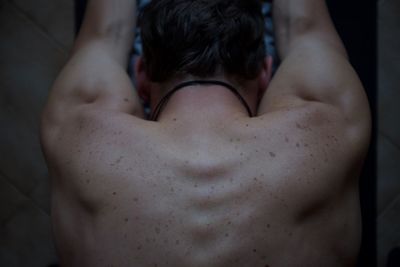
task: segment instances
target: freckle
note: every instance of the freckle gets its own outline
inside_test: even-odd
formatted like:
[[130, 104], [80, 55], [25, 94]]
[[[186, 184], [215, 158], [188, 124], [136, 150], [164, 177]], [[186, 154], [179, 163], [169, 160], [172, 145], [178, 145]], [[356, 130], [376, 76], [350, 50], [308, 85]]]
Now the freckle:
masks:
[[225, 237], [229, 237], [229, 234], [227, 233], [225, 233]]
[[124, 101], [127, 102], [130, 100], [128, 98], [124, 98]]
[[138, 198], [134, 198], [134, 200], [133, 198], [134, 202], [138, 202]]
[[267, 224], [267, 228], [270, 228], [270, 224]]
[[249, 124], [246, 124], [246, 127], [249, 127]]
[[269, 153], [271, 157], [276, 157], [276, 154], [272, 152], [269, 152]]
[[177, 118], [173, 118], [173, 121], [177, 121]]
[[237, 141], [240, 142], [240, 138], [237, 138]]
[[117, 164], [121, 162], [121, 160], [125, 157], [121, 156], [117, 159], [116, 164], [117, 162]]
[[229, 138], [231, 139], [228, 141], [233, 142], [233, 138]]
[[300, 147], [299, 143], [296, 143], [296, 147]]
[[243, 156], [243, 153], [241, 151], [240, 156]]
[[176, 240], [175, 243], [177, 245], [181, 244], [180, 243], [180, 240]]
[[86, 182], [88, 185], [90, 183], [90, 179], [87, 179]]
[[255, 249], [253, 249], [253, 252], [256, 253], [258, 251]]
[[289, 140], [288, 137], [285, 137], [285, 140], [288, 144]]
[[256, 148], [255, 152], [258, 153], [259, 152]]
[[156, 234], [160, 234], [160, 230], [157, 226], [155, 229]]
[[254, 139], [257, 139], [257, 136], [254, 136]]
[[309, 147], [309, 146], [306, 142], [304, 145], [305, 147]]
[[229, 220], [227, 224], [230, 225], [233, 223], [230, 221]]
[[130, 220], [127, 218], [125, 218], [124, 221], [127, 222]]
[[137, 250], [141, 250], [142, 248], [142, 246], [140, 244], [137, 248]]
[[114, 192], [111, 194], [115, 195], [118, 193]]

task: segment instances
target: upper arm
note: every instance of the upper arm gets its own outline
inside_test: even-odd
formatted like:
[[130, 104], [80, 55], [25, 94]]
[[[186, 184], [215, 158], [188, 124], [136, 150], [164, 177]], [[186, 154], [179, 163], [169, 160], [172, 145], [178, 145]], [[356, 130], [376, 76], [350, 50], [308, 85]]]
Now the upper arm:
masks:
[[42, 138], [52, 138], [57, 130], [61, 128], [64, 124], [73, 122], [74, 118], [78, 118], [80, 112], [85, 112], [88, 110], [94, 110], [125, 113], [139, 117], [143, 116], [141, 105], [138, 97], [132, 85], [130, 78], [123, 67], [108, 53], [107, 48], [102, 42], [93, 41], [77, 49], [56, 80], [51, 91], [46, 105], [43, 111], [41, 124]]
[[65, 124], [69, 123], [78, 117], [79, 113], [91, 110], [118, 112], [143, 117], [142, 108], [138, 97], [127, 74], [126, 69], [130, 49], [132, 45], [134, 28], [136, 1], [132, 0], [117, 0], [113, 1], [101, 0], [89, 1], [83, 26], [75, 43], [71, 57], [53, 85], [46, 105], [43, 111], [41, 128], [44, 139]]
[[[294, 18], [282, 19], [286, 24], [282, 22], [278, 27], [277, 36], [282, 63], [260, 103], [259, 114], [266, 113], [293, 107], [306, 105], [317, 102], [330, 107], [338, 113], [347, 123], [348, 129], [356, 132], [369, 134], [370, 120], [369, 107], [363, 87], [356, 73], [348, 61], [347, 55], [342, 43], [331, 21], [325, 4], [320, 4], [319, 9], [312, 9], [315, 18], [306, 18], [301, 8], [291, 14]], [[321, 3], [325, 1], [296, 1], [296, 3], [304, 2]]]

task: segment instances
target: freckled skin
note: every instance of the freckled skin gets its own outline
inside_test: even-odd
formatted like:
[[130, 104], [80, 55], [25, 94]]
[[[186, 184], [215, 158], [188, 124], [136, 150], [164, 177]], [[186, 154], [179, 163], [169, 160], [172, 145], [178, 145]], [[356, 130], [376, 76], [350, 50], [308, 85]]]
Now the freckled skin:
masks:
[[[127, 61], [129, 43], [121, 41], [124, 30], [119, 28], [117, 41], [111, 36], [97, 38], [106, 30], [96, 28], [96, 20], [99, 25], [133, 24], [136, 18], [128, 12], [134, 10], [136, 1], [114, 0], [91, 1], [85, 38], [79, 38], [73, 57], [55, 84], [43, 117], [41, 133], [42, 145], [52, 180], [52, 218], [55, 241], [62, 266], [175, 267], [290, 267], [294, 266], [325, 267], [354, 266], [360, 243], [360, 211], [358, 195], [358, 178], [368, 144], [370, 127], [368, 105], [359, 80], [348, 62], [330, 20], [323, 1], [292, 0], [274, 1], [278, 48], [283, 61], [262, 99], [257, 99], [261, 85], [265, 85], [266, 69], [262, 70], [258, 78], [247, 82], [240, 91], [256, 116], [251, 119], [236, 97], [225, 88], [218, 86], [187, 88], [176, 93], [165, 107], [158, 122], [145, 121], [137, 95], [123, 66]], [[151, 88], [154, 95], [152, 106], [160, 100], [158, 88]], [[129, 30], [125, 40], [131, 40], [133, 31]], [[89, 31], [97, 29], [94, 35]]]
[[[346, 138], [340, 130], [341, 120], [329, 124], [317, 121], [309, 125], [310, 131], [297, 127], [296, 122], [304, 122], [304, 112], [328, 112], [327, 116], [336, 116], [323, 109], [297, 108], [278, 115], [269, 114], [254, 118], [235, 115], [230, 119], [216, 116], [205, 124], [197, 123], [210, 115], [205, 111], [189, 118], [175, 114], [177, 121], [171, 124], [167, 114], [158, 124], [99, 113], [89, 115], [79, 138], [72, 132], [64, 132], [65, 141], [60, 144], [51, 164], [56, 181], [68, 181], [68, 188], [56, 183], [59, 189], [52, 202], [59, 208], [53, 211], [57, 241], [73, 266], [97, 266], [103, 262], [113, 262], [117, 266], [147, 266], [153, 262], [161, 266], [279, 266], [291, 266], [293, 257], [299, 262], [316, 262], [331, 266], [338, 263], [337, 254], [327, 244], [334, 245], [343, 255], [357, 247], [359, 222], [356, 186], [349, 182], [358, 174], [354, 167], [359, 157], [353, 152], [349, 152]], [[77, 153], [71, 147], [79, 144], [82, 153]], [[113, 133], [118, 129], [121, 133], [117, 142]], [[197, 101], [207, 92], [198, 90]], [[336, 164], [324, 163], [325, 157]], [[93, 156], [88, 153], [95, 150], [100, 151]], [[269, 127], [264, 127], [261, 121], [268, 122]], [[61, 163], [68, 159], [69, 165]], [[315, 156], [310, 161], [310, 152]], [[329, 138], [332, 133], [337, 139]], [[186, 97], [183, 90], [180, 97]], [[90, 130], [99, 127], [95, 133]], [[333, 144], [326, 148], [325, 143]]]

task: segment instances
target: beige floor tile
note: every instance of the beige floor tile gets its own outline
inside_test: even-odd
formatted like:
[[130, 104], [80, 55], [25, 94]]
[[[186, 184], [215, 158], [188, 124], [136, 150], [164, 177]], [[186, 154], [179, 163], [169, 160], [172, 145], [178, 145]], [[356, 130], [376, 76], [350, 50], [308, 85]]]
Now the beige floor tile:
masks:
[[400, 149], [394, 145], [385, 137], [379, 134], [378, 141], [378, 172], [377, 186], [378, 192], [382, 192], [378, 196], [378, 201], [377, 206], [378, 210], [378, 214], [380, 214], [396, 197], [400, 195]]
[[48, 211], [48, 200], [49, 196], [47, 173], [39, 144], [38, 131], [39, 118], [50, 87], [66, 58], [66, 54], [58, 47], [41, 31], [30, 21], [23, 16], [11, 5], [7, 2], [2, 2], [0, 6], [0, 127], [0, 171], [5, 174], [11, 183], [20, 191], [36, 201], [37, 205]]
[[44, 0], [9, 0], [13, 4], [23, 12], [29, 18], [42, 29], [61, 46], [67, 50], [71, 47], [73, 39], [74, 29], [74, 0], [58, 0], [54, 1]]
[[0, 174], [0, 221], [1, 225], [0, 230], [0, 266], [15, 267], [45, 267], [57, 262], [56, 254], [53, 243], [49, 216], [41, 211], [41, 209], [37, 207], [33, 201], [23, 195], [2, 176]]
[[386, 267], [387, 255], [394, 246], [400, 245], [400, 139], [400, 125], [399, 121], [400, 109], [399, 100], [400, 102], [400, 53], [399, 49], [400, 45], [400, 2], [397, 0], [380, 0], [378, 6], [379, 10], [378, 27], [378, 51], [379, 55], [378, 66], [378, 107], [379, 131], [381, 135], [378, 142], [378, 213], [377, 228], [378, 267]]
[[391, 203], [387, 208], [378, 218], [377, 224], [378, 224], [377, 238], [378, 252], [378, 267], [384, 267], [386, 263], [388, 255], [392, 248], [400, 245], [400, 195], [396, 200]]
[[379, 103], [378, 107], [379, 123], [379, 130], [388, 136], [398, 145], [400, 145], [400, 122], [399, 118], [400, 112], [400, 106], [398, 102], [400, 101], [400, 49], [399, 51], [400, 43], [400, 1], [394, 0], [385, 0], [380, 2], [379, 7], [379, 15], [378, 24], [379, 40], [378, 44], [379, 54], [378, 78], [379, 82], [379, 88], [378, 95]]

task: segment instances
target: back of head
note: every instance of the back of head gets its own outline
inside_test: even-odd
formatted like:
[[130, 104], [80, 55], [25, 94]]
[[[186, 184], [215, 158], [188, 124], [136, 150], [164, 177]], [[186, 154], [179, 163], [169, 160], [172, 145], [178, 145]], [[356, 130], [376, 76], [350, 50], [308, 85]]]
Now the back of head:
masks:
[[140, 23], [142, 28], [142, 37], [146, 72], [151, 80], [157, 82], [164, 82], [179, 75], [190, 75], [203, 78], [210, 77], [220, 74], [232, 76], [241, 80], [255, 78], [261, 69], [265, 55], [264, 32], [264, 21], [261, 10], [261, 0], [153, 0], [145, 9], [141, 15]]

